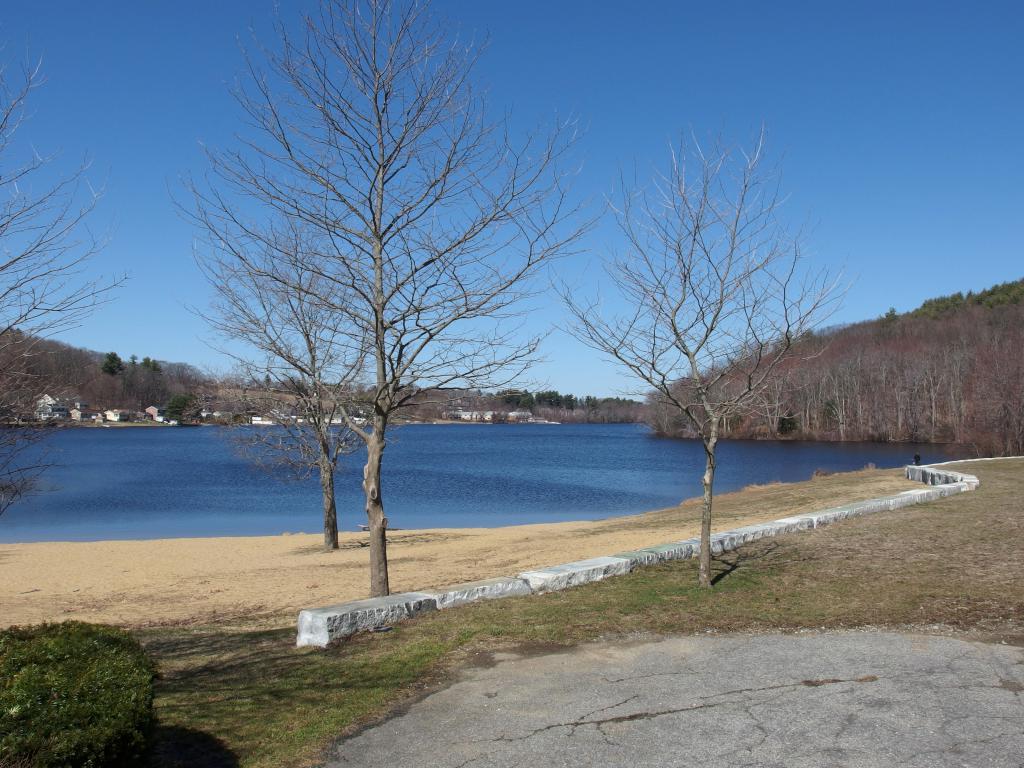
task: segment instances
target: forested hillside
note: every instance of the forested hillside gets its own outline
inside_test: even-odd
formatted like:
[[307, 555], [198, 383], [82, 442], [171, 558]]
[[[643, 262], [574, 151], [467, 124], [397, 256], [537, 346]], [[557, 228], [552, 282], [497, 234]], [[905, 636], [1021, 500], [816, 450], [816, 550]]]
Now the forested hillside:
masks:
[[[943, 442], [970, 444], [981, 454], [1024, 454], [1024, 279], [977, 292], [932, 298], [908, 314], [891, 311], [881, 318], [810, 335], [798, 342], [799, 355], [788, 361], [756, 408], [726, 425], [728, 437]], [[89, 402], [95, 407], [141, 408], [165, 404], [176, 394], [205, 395], [218, 405], [225, 384], [189, 365], [95, 352], [52, 341], [34, 340], [22, 363], [29, 375], [18, 380], [26, 389], [26, 409], [42, 393]], [[686, 425], [652, 400], [646, 408], [637, 402], [616, 398], [578, 398], [553, 392], [526, 393], [516, 391], [459, 398], [460, 405], [499, 412], [522, 409], [556, 421], [630, 421], [646, 419], [659, 435], [686, 436]], [[448, 407], [440, 397], [432, 409], [425, 405], [419, 418], [440, 418]]]
[[[959, 293], [926, 301], [920, 308], [902, 315], [892, 310], [881, 318], [816, 334], [799, 341], [799, 355], [787, 364], [755, 410], [727, 426], [729, 437], [786, 437], [810, 439], [951, 442], [973, 445], [980, 454], [1024, 454], [1024, 279], [966, 295]], [[662, 434], [685, 434], [685, 426], [656, 404], [652, 409], [652, 426]]]
[[34, 411], [36, 399], [45, 394], [64, 399], [85, 401], [95, 408], [121, 408], [140, 410], [150, 405], [163, 406], [173, 396], [179, 394], [198, 394], [215, 391], [218, 383], [190, 364], [158, 361], [145, 356], [141, 361], [133, 355], [124, 360], [115, 353], [100, 353], [51, 340], [26, 338], [21, 342], [7, 345], [4, 350], [11, 358], [4, 366], [9, 370], [17, 369], [19, 375], [13, 380], [0, 379], [0, 383], [5, 389], [16, 388], [25, 390], [22, 397], [12, 392], [4, 392], [9, 401], [19, 403], [26, 413], [13, 415], [27, 417]]
[[416, 415], [429, 418], [443, 417], [454, 408], [466, 408], [476, 411], [492, 411], [495, 420], [504, 421], [512, 412], [529, 413], [536, 418], [564, 423], [643, 423], [647, 416], [647, 407], [644, 402], [621, 397], [597, 397], [589, 395], [582, 396], [550, 390], [531, 392], [527, 390], [506, 390], [493, 393], [464, 394], [448, 403], [436, 406], [434, 412], [422, 408]]
[[[21, 393], [6, 392], [9, 401], [19, 403], [20, 412], [7, 414], [0, 412], [0, 419], [15, 417], [31, 419], [39, 397], [44, 394], [70, 401], [83, 401], [96, 409], [121, 408], [139, 411], [150, 405], [164, 407], [175, 395], [188, 395], [210, 407], [227, 413], [248, 415], [259, 412], [259, 398], [246, 396], [247, 390], [267, 394], [262, 383], [206, 374], [190, 364], [159, 361], [147, 356], [140, 360], [134, 355], [124, 358], [115, 352], [102, 353], [50, 340], [25, 338], [23, 343], [8, 346], [13, 361], [7, 368], [20, 370], [16, 381], [0, 376], [0, 387], [24, 389]], [[454, 407], [493, 412], [493, 421], [503, 421], [511, 411], [526, 411], [539, 418], [565, 422], [643, 422], [646, 415], [646, 405], [642, 402], [621, 398], [578, 397], [553, 391], [531, 392], [517, 390], [496, 393], [442, 392], [424, 391], [416, 398], [408, 413], [411, 418], [428, 420], [441, 419]], [[369, 394], [360, 389], [351, 394], [358, 411]]]

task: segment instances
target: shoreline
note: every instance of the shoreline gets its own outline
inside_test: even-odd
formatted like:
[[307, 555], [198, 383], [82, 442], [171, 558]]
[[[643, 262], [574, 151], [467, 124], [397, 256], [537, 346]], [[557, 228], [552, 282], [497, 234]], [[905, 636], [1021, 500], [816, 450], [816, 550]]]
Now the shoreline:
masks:
[[[933, 448], [949, 456], [955, 448], [969, 448], [969, 444], [946, 441], [917, 441], [910, 439], [891, 440], [818, 438], [805, 436], [784, 436], [753, 435], [721, 437], [718, 444], [733, 442], [740, 443], [799, 443], [845, 445], [913, 445]], [[536, 421], [508, 422], [426, 419], [393, 422], [392, 427], [397, 428], [409, 426], [551, 426], [575, 427], [580, 426], [614, 426], [633, 425], [647, 428], [653, 439], [671, 441], [699, 441], [700, 437], [662, 434], [643, 421], [608, 422], [604, 421]], [[174, 425], [157, 422], [115, 422], [85, 423], [68, 421], [63, 423], [29, 424], [30, 428], [56, 432], [71, 428], [113, 428], [118, 429], [129, 428], [214, 427], [225, 428], [274, 426], [265, 424], [235, 424], [216, 422], [187, 423]], [[0, 428], [24, 429], [27, 425], [9, 424], [0, 424]], [[972, 460], [977, 455], [973, 453], [969, 456], [955, 457], [948, 461]]]
[[[0, 544], [0, 626], [72, 619], [111, 623], [128, 626], [231, 624], [275, 626], [291, 623], [300, 609], [365, 598], [369, 581], [367, 533], [341, 533], [339, 551], [323, 551], [321, 534], [118, 540]], [[688, 538], [699, 531], [700, 499], [690, 499], [675, 507], [621, 517], [487, 528], [430, 528], [395, 531], [388, 537], [393, 592], [411, 591], [476, 580]], [[716, 496], [715, 531], [723, 530], [920, 487], [897, 470], [876, 469], [831, 475], [797, 483], [753, 486]]]

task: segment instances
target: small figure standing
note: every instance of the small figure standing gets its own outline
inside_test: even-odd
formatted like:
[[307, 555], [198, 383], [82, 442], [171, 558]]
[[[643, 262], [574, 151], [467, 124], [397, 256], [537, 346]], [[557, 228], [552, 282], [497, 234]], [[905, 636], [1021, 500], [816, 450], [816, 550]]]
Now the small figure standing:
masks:
[[913, 458], [914, 464], [919, 466], [921, 463], [921, 458], [920, 454], [915, 454]]

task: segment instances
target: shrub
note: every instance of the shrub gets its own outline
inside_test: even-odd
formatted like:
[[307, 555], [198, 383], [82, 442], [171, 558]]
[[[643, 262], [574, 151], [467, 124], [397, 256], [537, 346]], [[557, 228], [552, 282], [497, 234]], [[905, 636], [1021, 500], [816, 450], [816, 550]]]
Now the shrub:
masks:
[[0, 765], [30, 765], [45, 768], [60, 766], [91, 768], [137, 765], [146, 749], [151, 727], [154, 669], [140, 645], [127, 633], [116, 628], [75, 622], [15, 628], [0, 632]]

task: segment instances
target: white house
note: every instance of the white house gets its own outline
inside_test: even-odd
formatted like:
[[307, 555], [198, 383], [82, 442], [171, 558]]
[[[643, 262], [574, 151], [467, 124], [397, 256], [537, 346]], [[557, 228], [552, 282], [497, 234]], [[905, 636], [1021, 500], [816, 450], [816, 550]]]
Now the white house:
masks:
[[493, 420], [494, 415], [494, 411], [481, 411], [457, 409], [446, 413], [447, 417], [452, 420], [473, 421], [479, 422], [484, 421], [489, 422]]
[[124, 410], [112, 409], [104, 412], [105, 420], [111, 422], [125, 422], [130, 421], [130, 412]]
[[71, 416], [67, 402], [60, 400], [49, 395], [44, 395], [37, 401], [36, 418], [42, 421], [65, 420]]

